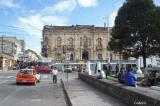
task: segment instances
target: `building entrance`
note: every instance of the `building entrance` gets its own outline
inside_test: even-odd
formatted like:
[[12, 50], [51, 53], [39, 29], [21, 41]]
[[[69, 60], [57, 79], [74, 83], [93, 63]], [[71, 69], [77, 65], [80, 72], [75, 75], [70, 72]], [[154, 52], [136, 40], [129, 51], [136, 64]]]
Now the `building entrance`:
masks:
[[82, 59], [84, 60], [88, 60], [89, 59], [89, 55], [88, 50], [87, 52], [86, 50], [82, 52]]

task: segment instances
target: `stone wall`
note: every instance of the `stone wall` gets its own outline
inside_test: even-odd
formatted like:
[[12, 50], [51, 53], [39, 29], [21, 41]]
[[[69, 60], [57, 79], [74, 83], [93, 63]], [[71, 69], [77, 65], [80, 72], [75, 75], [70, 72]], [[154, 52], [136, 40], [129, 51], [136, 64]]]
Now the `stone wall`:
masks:
[[128, 105], [129, 106], [160, 106], [160, 95], [156, 95], [156, 93], [154, 94], [151, 92], [147, 91], [144, 89], [137, 88], [133, 87], [126, 86], [114, 81], [109, 80], [105, 79], [99, 80], [94, 77], [95, 76], [90, 76], [85, 74], [78, 73], [80, 74], [78, 75], [80, 79], [91, 85], [96, 88], [105, 93], [112, 95], [112, 96], [117, 98]]

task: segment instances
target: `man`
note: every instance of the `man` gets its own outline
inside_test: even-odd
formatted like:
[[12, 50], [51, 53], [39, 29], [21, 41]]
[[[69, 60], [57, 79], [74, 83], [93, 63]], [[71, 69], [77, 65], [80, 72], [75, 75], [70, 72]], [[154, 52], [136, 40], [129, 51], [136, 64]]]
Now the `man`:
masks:
[[57, 77], [58, 71], [56, 67], [55, 68], [52, 66], [51, 66], [53, 77], [53, 83], [57, 83]]
[[100, 70], [98, 70], [97, 75], [96, 74], [97, 79], [102, 79], [102, 74]]
[[120, 70], [119, 74], [118, 72], [118, 81], [123, 84], [124, 84], [124, 79], [125, 81], [124, 77], [124, 73], [123, 70]]
[[131, 66], [128, 66], [127, 69], [127, 71], [124, 75], [124, 82], [126, 85], [136, 87], [136, 78], [135, 74], [131, 72]]
[[119, 65], [117, 64], [115, 68], [116, 72], [116, 76], [118, 74], [119, 70]]

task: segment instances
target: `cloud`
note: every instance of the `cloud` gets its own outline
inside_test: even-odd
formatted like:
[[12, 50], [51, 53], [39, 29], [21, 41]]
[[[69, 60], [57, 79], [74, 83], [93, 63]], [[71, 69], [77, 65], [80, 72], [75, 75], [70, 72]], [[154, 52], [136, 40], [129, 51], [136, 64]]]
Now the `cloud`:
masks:
[[63, 17], [57, 16], [44, 16], [43, 15], [42, 20], [45, 24], [59, 25], [66, 25], [68, 20], [68, 19]]
[[121, 0], [123, 1], [120, 1], [113, 5], [113, 10], [112, 8], [111, 14], [110, 12], [108, 16], [109, 20], [108, 19], [109, 22], [109, 26], [112, 27], [114, 26], [115, 19], [118, 13], [119, 8], [123, 5], [124, 1], [125, 0]]
[[67, 15], [66, 17], [59, 16], [58, 13], [67, 12], [72, 12], [76, 7], [78, 2], [81, 6], [85, 7], [89, 7], [98, 5], [97, 0], [60, 0], [60, 1], [55, 4], [54, 4], [50, 6], [45, 7], [45, 8], [38, 12], [38, 14], [34, 14], [36, 13], [34, 9], [33, 11], [33, 15], [32, 12], [28, 10], [28, 12], [29, 14], [26, 13], [26, 11], [21, 11], [27, 14], [26, 15], [22, 17], [21, 15], [18, 19], [19, 21], [19, 25], [22, 27], [24, 27], [25, 32], [30, 35], [34, 35], [38, 37], [42, 37], [42, 30], [44, 25], [51, 25], [51, 24], [56, 26], [57, 25], [67, 25], [68, 19]]
[[17, 3], [16, 3], [12, 0], [0, 0], [0, 7], [9, 8], [19, 8], [21, 6]]
[[98, 0], [78, 0], [79, 5], [83, 7], [93, 7], [98, 5]]
[[109, 17], [109, 26], [112, 27], [114, 26], [115, 19], [117, 15], [117, 11], [113, 12], [112, 13]]
[[19, 17], [19, 25], [24, 28], [24, 30], [27, 34], [39, 37], [41, 38], [43, 26], [47, 24], [60, 25], [66, 25], [67, 21], [67, 19], [63, 17], [57, 16], [43, 16], [39, 14], [35, 14], [37, 15], [33, 15], [25, 17]]
[[42, 13], [46, 13], [45, 14], [47, 13], [52, 14], [56, 12], [70, 12], [74, 10], [76, 6], [76, 1], [74, 0], [65, 0], [58, 2], [58, 3], [51, 6], [49, 6], [45, 7], [42, 11]]
[[65, 0], [67, 1], [62, 1], [58, 3], [54, 6], [54, 10], [58, 12], [69, 11], [69, 12], [73, 10], [76, 6], [76, 1], [74, 0]]

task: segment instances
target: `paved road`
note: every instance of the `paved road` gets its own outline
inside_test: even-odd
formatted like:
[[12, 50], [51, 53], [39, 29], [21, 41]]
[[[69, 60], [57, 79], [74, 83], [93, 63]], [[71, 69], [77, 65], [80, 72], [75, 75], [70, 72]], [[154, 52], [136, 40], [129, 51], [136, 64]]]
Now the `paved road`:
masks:
[[31, 85], [18, 85], [18, 87], [15, 83], [15, 77], [17, 72], [13, 71], [8, 71], [10, 72], [0, 72], [0, 106], [66, 106], [65, 96], [64, 95], [60, 81], [59, 80], [58, 84], [52, 84], [51, 75], [42, 75], [42, 79], [41, 82], [36, 85], [37, 86]]
[[[53, 84], [52, 82], [51, 75], [49, 74], [43, 74], [42, 77], [41, 82], [36, 85], [37, 86], [31, 85], [16, 85], [15, 81], [16, 71], [10, 71], [6, 72], [0, 72], [0, 106], [67, 106], [65, 98], [60, 81], [61, 80], [58, 80], [58, 84]], [[59, 73], [58, 78], [62, 78], [66, 86], [67, 90], [67, 91], [72, 102], [73, 106], [125, 106], [125, 104], [124, 104], [110, 96], [102, 93], [98, 91], [92, 87], [81, 81], [77, 79], [77, 73], [69, 73], [68, 80], [67, 82], [67, 74], [65, 73]]]

